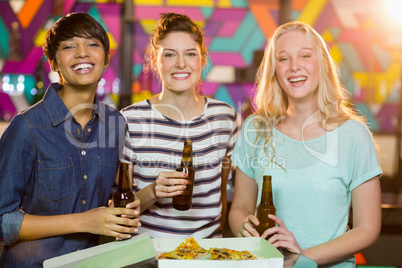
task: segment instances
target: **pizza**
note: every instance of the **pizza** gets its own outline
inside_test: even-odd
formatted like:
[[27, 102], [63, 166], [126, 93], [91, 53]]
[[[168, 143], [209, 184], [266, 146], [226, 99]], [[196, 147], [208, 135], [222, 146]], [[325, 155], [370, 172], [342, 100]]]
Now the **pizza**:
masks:
[[186, 241], [181, 243], [175, 250], [168, 252], [163, 253], [158, 256], [158, 259], [196, 259], [207, 254], [208, 254], [208, 250], [205, 249], [200, 246], [199, 246], [198, 242], [194, 240], [195, 239], [191, 237], [191, 238], [186, 239]]
[[191, 238], [186, 239], [186, 241], [181, 243], [175, 250], [163, 253], [158, 255], [158, 259], [187, 259], [192, 260], [197, 259], [222, 260], [248, 260], [257, 259], [257, 257], [247, 251], [238, 251], [226, 248], [216, 248], [214, 247], [207, 250], [199, 246], [198, 242]]
[[247, 251], [246, 250], [242, 251], [238, 251], [225, 248], [210, 248], [209, 253], [210, 251], [211, 260], [247, 260], [258, 259], [254, 255]]

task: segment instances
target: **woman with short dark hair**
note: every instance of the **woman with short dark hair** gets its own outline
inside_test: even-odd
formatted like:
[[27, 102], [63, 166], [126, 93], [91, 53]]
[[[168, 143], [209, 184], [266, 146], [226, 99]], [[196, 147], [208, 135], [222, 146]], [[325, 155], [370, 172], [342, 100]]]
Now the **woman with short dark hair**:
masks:
[[[96, 96], [97, 86], [105, 67], [110, 63], [108, 36], [99, 23], [89, 15], [82, 13], [72, 13], [58, 20], [48, 33], [43, 48], [52, 69], [59, 74], [60, 82], [51, 84], [42, 100], [27, 110], [15, 116], [0, 140], [0, 238], [4, 239], [5, 245], [0, 261], [0, 267], [42, 267], [44, 260], [97, 245], [99, 235], [127, 238], [136, 231], [139, 223], [139, 200], [132, 202], [125, 208], [107, 207], [111, 189], [117, 173], [126, 127], [124, 119], [118, 111], [100, 102]], [[127, 217], [117, 217], [117, 215], [127, 215]]]

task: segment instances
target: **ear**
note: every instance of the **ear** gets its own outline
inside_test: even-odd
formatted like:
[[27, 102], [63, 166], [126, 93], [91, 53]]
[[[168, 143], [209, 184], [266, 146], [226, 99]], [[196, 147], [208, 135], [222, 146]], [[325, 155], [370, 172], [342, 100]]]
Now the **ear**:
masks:
[[106, 57], [105, 60], [104, 68], [105, 68], [109, 65], [110, 61], [110, 52], [108, 52]]

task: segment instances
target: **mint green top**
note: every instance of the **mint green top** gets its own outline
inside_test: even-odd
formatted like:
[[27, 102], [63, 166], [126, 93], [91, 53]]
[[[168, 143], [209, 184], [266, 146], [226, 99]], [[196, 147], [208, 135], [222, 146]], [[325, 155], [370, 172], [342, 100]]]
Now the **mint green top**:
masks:
[[[238, 140], [231, 158], [234, 164], [243, 172], [257, 182], [259, 189], [261, 189], [263, 175], [272, 175], [273, 197], [277, 215], [294, 235], [301, 248], [307, 248], [324, 243], [346, 232], [352, 191], [364, 182], [382, 173], [371, 134], [365, 125], [355, 120], [349, 120], [339, 127], [326, 135], [316, 139], [307, 141], [300, 141], [292, 139], [284, 135], [276, 129], [273, 129], [272, 143], [275, 149], [275, 163], [270, 162], [263, 149], [264, 141], [260, 138], [255, 145], [256, 131], [253, 124], [254, 116], [250, 116], [244, 123]], [[267, 153], [272, 157], [272, 148], [266, 147]], [[260, 201], [262, 191], [258, 192], [257, 206]], [[276, 165], [280, 164], [283, 168]]]

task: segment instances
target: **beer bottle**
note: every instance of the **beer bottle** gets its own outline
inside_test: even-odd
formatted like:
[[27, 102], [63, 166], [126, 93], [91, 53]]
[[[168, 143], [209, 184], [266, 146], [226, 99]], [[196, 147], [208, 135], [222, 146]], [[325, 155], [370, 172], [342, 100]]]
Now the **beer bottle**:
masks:
[[184, 143], [184, 147], [180, 166], [175, 170], [178, 171], [184, 172], [188, 174], [187, 181], [188, 179], [188, 183], [182, 194], [177, 196], [174, 196], [172, 202], [175, 209], [183, 211], [190, 209], [192, 204], [192, 199], [195, 171], [193, 167], [192, 154], [192, 140], [186, 139]]
[[37, 89], [35, 96], [34, 94], [33, 103], [39, 102], [38, 101], [42, 100], [43, 97], [45, 92], [44, 84], [44, 80], [43, 78], [44, 76], [43, 59], [41, 58], [38, 63], [36, 70], [36, 91]]
[[133, 202], [135, 198], [135, 196], [132, 190], [132, 174], [129, 168], [129, 162], [124, 160], [120, 161], [119, 169], [118, 188], [113, 197], [115, 207], [126, 207], [127, 204]]
[[[272, 219], [268, 218], [268, 214], [276, 215], [276, 211], [275, 207], [273, 203], [272, 186], [272, 180], [271, 182], [272, 177], [269, 175], [264, 175], [263, 178], [263, 186], [262, 190], [261, 201], [259, 205], [257, 207], [257, 219], [258, 219], [260, 223], [257, 227], [256, 229], [259, 234], [262, 235], [266, 229], [270, 228], [274, 226], [275, 226], [275, 223]], [[266, 238], [268, 239], [270, 236]]]
[[10, 38], [9, 43], [9, 58], [7, 58], [11, 61], [17, 61], [21, 59], [21, 51], [20, 42], [21, 36], [19, 32], [19, 25], [16, 21], [12, 23], [12, 29]]

